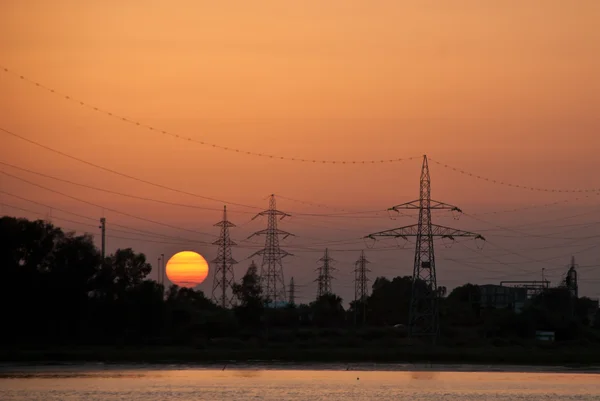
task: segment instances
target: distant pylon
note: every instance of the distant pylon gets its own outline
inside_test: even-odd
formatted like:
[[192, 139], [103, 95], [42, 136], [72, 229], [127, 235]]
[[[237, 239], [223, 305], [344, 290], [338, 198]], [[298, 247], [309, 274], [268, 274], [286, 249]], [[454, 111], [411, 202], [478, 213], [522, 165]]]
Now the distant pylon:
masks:
[[361, 254], [359, 258], [355, 263], [355, 299], [355, 323], [356, 321], [357, 309], [356, 309], [359, 303], [362, 310], [362, 316], [363, 324], [366, 320], [366, 301], [368, 297], [368, 280], [367, 273], [371, 271], [367, 268], [367, 264], [370, 263], [365, 257], [364, 251], [361, 251]]
[[265, 246], [263, 249], [256, 252], [252, 256], [259, 255], [263, 256], [260, 275], [263, 293], [267, 301], [267, 306], [272, 305], [274, 308], [279, 306], [278, 302], [283, 302], [287, 301], [283, 270], [282, 259], [287, 256], [293, 256], [286, 251], [281, 249], [279, 245], [279, 235], [283, 236], [282, 240], [293, 234], [277, 229], [277, 218], [282, 219], [290, 215], [284, 212], [277, 210], [276, 205], [275, 195], [270, 195], [269, 209], [259, 213], [252, 219], [254, 219], [260, 216], [268, 216], [268, 222], [267, 229], [256, 232], [247, 238], [259, 235], [266, 235]]
[[331, 287], [333, 276], [332, 278], [331, 272], [336, 269], [332, 267], [334, 261], [329, 255], [328, 250], [326, 247], [324, 256], [318, 261], [322, 263], [317, 270], [318, 272], [318, 277], [315, 281], [318, 283], [317, 298], [319, 298], [324, 295], [332, 293], [332, 285]]
[[472, 237], [484, 240], [481, 235], [474, 233], [432, 224], [431, 211], [444, 209], [461, 212], [459, 208], [442, 202], [431, 200], [431, 182], [426, 154], [423, 159], [420, 182], [420, 199], [395, 206], [389, 209], [397, 212], [402, 209], [419, 210], [419, 219], [417, 224], [371, 234], [364, 238], [386, 237], [403, 238], [407, 241], [407, 237], [416, 237], [416, 244], [414, 260], [413, 275], [408, 327], [410, 336], [424, 336], [431, 337], [434, 343], [439, 335], [439, 311], [438, 307], [439, 293], [437, 285], [433, 238], [438, 237], [452, 240], [456, 237]]
[[212, 262], [216, 265], [213, 282], [212, 297], [215, 302], [223, 308], [227, 308], [232, 306], [233, 298], [233, 292], [232, 288], [234, 281], [234, 274], [233, 265], [238, 262], [232, 258], [232, 252], [231, 247], [237, 244], [230, 239], [229, 228], [236, 226], [227, 220], [227, 215], [226, 206], [224, 206], [223, 217], [222, 221], [214, 225], [221, 228], [220, 238], [212, 244], [218, 245], [218, 255]]
[[576, 270], [578, 266], [575, 262], [575, 258], [576, 257], [572, 256], [568, 271], [562, 284], [568, 289], [570, 293], [574, 298], [578, 298], [578, 275]]
[[293, 276], [290, 280], [289, 287], [289, 304], [291, 305], [295, 305], [295, 285]]

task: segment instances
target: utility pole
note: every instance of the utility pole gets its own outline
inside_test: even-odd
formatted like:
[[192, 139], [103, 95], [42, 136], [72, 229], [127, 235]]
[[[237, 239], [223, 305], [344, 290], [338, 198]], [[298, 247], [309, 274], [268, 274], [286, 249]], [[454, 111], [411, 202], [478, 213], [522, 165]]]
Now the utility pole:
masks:
[[418, 224], [398, 228], [370, 234], [364, 238], [389, 237], [407, 239], [412, 236], [416, 238], [411, 296], [408, 327], [409, 331], [409, 337], [428, 337], [435, 343], [439, 334], [439, 311], [438, 307], [439, 295], [437, 284], [434, 250], [434, 237], [453, 240], [457, 237], [470, 237], [485, 240], [481, 235], [474, 233], [437, 225], [432, 223], [431, 210], [449, 210], [457, 212], [463, 212], [457, 207], [431, 199], [431, 182], [426, 154], [423, 159], [420, 181], [420, 197], [416, 200], [395, 206], [389, 209], [398, 212], [402, 210], [419, 210]]
[[368, 295], [368, 280], [367, 273], [371, 271], [367, 268], [367, 264], [370, 263], [365, 257], [364, 251], [361, 251], [361, 254], [359, 258], [355, 263], [355, 286], [354, 311], [355, 325], [357, 321], [357, 308], [359, 304], [362, 309], [362, 317], [363, 325], [366, 321], [366, 303]]
[[161, 253], [161, 260], [160, 279], [160, 284], [163, 285], [164, 285], [164, 281], [166, 270], [166, 265], [165, 260], [164, 253]]
[[106, 218], [102, 217], [100, 220], [101, 225], [99, 227], [101, 230], [101, 249], [102, 261], [104, 262], [106, 255]]
[[231, 307], [233, 303], [233, 292], [234, 274], [233, 265], [238, 263], [234, 258], [233, 260], [231, 247], [237, 245], [230, 237], [229, 232], [229, 227], [235, 227], [234, 223], [228, 222], [226, 206], [224, 206], [223, 217], [222, 221], [214, 225], [220, 227], [221, 231], [219, 239], [212, 244], [218, 245], [218, 255], [212, 262], [216, 264], [216, 269], [214, 274], [212, 294], [213, 300], [223, 308]]
[[279, 247], [279, 235], [283, 239], [293, 235], [277, 228], [277, 221], [291, 215], [284, 212], [277, 210], [275, 195], [271, 195], [269, 202], [269, 209], [259, 213], [253, 218], [253, 220], [260, 216], [267, 216], [268, 220], [267, 229], [253, 233], [248, 239], [258, 235], [266, 235], [265, 247], [251, 255], [251, 257], [257, 255], [263, 256], [260, 275], [262, 289], [267, 301], [267, 306], [279, 307], [277, 302], [287, 301], [284, 278], [282, 260], [285, 256], [294, 256]]
[[157, 259], [157, 282], [160, 286], [161, 282], [161, 257], [160, 255]]
[[326, 247], [324, 256], [318, 261], [322, 263], [318, 269], [318, 278], [315, 280], [318, 284], [317, 299], [324, 295], [331, 294], [332, 292], [331, 285], [333, 278], [331, 275], [331, 271], [335, 270], [332, 265], [334, 261], [329, 255], [328, 250]]
[[289, 287], [289, 304], [291, 305], [295, 305], [295, 285], [293, 276], [290, 280]]

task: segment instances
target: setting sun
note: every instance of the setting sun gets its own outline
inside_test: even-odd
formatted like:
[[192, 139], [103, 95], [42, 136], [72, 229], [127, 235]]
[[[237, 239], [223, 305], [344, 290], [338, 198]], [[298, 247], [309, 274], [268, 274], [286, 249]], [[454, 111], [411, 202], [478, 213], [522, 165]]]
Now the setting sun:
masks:
[[207, 261], [198, 253], [190, 251], [184, 251], [176, 254], [170, 258], [166, 266], [166, 274], [168, 278], [172, 283], [182, 287], [192, 288], [202, 283], [207, 277], [209, 269]]

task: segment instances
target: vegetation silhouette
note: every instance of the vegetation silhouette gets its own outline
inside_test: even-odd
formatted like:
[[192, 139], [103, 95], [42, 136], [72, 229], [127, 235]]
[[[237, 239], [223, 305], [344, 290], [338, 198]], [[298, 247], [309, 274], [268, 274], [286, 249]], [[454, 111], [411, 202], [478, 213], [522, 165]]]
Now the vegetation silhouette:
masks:
[[[510, 309], [482, 308], [479, 287], [470, 283], [456, 288], [446, 296], [446, 288], [440, 288], [441, 338], [437, 346], [407, 338], [406, 328], [412, 284], [412, 277], [378, 278], [374, 280], [371, 295], [363, 302], [352, 302], [348, 310], [344, 309], [342, 299], [334, 294], [326, 294], [309, 303], [270, 309], [261, 289], [257, 268], [253, 264], [233, 289], [236, 305], [231, 309], [224, 309], [211, 302], [201, 291], [173, 286], [167, 288], [148, 278], [152, 268], [145, 256], [129, 248], [117, 250], [103, 260], [91, 236], [65, 232], [46, 221], [1, 217], [0, 222], [0, 314], [2, 322], [0, 360], [39, 360], [43, 359], [163, 361], [182, 360], [196, 361], [258, 359], [285, 359], [301, 361], [344, 361], [349, 360], [544, 363], [600, 363], [600, 315], [593, 320], [589, 313], [594, 303], [588, 298], [575, 298], [566, 289], [552, 288], [529, 300], [519, 314]], [[537, 330], [555, 331], [556, 342], [536, 342], [535, 334]]]

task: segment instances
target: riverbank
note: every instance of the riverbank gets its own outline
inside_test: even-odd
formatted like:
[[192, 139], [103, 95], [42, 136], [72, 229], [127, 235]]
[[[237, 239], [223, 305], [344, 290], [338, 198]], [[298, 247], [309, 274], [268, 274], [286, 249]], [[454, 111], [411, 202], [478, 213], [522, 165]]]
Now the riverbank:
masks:
[[532, 365], [588, 366], [600, 365], [600, 348], [564, 348], [554, 349], [511, 347], [461, 348], [435, 347], [369, 348], [356, 348], [348, 349], [340, 348], [318, 349], [279, 348], [239, 349], [232, 350], [222, 349], [200, 349], [189, 347], [62, 347], [58, 348], [0, 349], [0, 362], [9, 363], [41, 363], [80, 362], [174, 364], [179, 363], [198, 363], [209, 364], [213, 363], [267, 361], [275, 361], [297, 363], [428, 363], [463, 364]]

